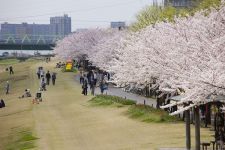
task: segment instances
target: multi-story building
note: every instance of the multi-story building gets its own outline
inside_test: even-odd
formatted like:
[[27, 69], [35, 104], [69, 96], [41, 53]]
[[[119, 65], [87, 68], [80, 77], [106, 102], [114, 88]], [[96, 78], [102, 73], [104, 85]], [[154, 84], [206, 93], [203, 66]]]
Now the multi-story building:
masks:
[[119, 28], [117, 29], [125, 28], [126, 27], [126, 23], [124, 22], [111, 22], [111, 28]]
[[34, 43], [38, 43], [42, 42], [47, 43], [53, 43], [56, 38], [57, 37], [61, 37], [61, 38], [71, 33], [71, 18], [67, 16], [69, 15], [65, 15], [61, 17], [51, 17], [50, 20], [50, 24], [30, 24], [26, 23], [18, 24], [11, 24], [7, 23], [1, 24], [0, 41], [4, 41], [13, 40], [13, 42], [20, 42], [25, 43], [23, 42]]
[[32, 24], [32, 34], [30, 35], [33, 35], [33, 40], [36, 41], [41, 42], [45, 42], [50, 43], [48, 42], [52, 41], [53, 37], [53, 33], [51, 31], [50, 25], [46, 24]]
[[52, 33], [56, 35], [64, 36], [69, 34], [70, 32], [71, 34], [71, 17], [68, 17], [68, 15], [63, 15], [65, 16], [52, 17], [50, 18], [50, 22]]
[[164, 0], [164, 5], [166, 6], [170, 5], [177, 8], [188, 7], [193, 7], [195, 3], [193, 0]]

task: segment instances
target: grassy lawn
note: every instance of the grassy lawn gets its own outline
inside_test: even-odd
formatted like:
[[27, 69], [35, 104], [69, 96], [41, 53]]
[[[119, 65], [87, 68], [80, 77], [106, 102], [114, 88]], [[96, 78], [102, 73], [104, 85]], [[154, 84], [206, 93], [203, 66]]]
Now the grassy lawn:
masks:
[[116, 96], [104, 95], [97, 95], [97, 96], [91, 99], [90, 101], [91, 105], [96, 106], [113, 106], [120, 107], [129, 106], [128, 109], [125, 114], [131, 118], [140, 120], [140, 121], [149, 123], [153, 122], [151, 123], [174, 122], [180, 121], [180, 119], [175, 116], [171, 116], [166, 112], [160, 109], [156, 109], [152, 107], [148, 106], [140, 105], [135, 105], [137, 104], [133, 101], [128, 99], [121, 98]]
[[113, 105], [119, 107], [123, 107], [125, 105], [131, 105], [135, 104], [135, 102], [131, 100], [126, 99], [115, 96], [103, 95], [97, 95], [97, 96], [90, 100], [91, 104], [97, 106], [108, 106]]
[[6, 150], [16, 150], [16, 149], [20, 150], [31, 149], [36, 147], [34, 142], [38, 139], [38, 138], [34, 136], [30, 130], [31, 129], [26, 129], [22, 130], [22, 131], [11, 134], [9, 137], [11, 139], [7, 145], [6, 146]]
[[0, 65], [10, 65], [18, 63], [20, 61], [17, 59], [0, 59]]
[[[18, 97], [22, 95], [25, 89], [30, 88], [32, 92], [32, 79], [30, 75], [31, 73], [30, 67], [38, 62], [35, 60], [31, 60], [24, 62], [20, 62], [15, 59], [9, 59], [5, 60], [0, 60], [0, 68], [4, 69], [7, 65], [12, 65], [14, 69], [14, 74], [9, 76], [9, 72], [3, 70], [0, 74], [0, 97], [5, 101], [6, 107], [1, 109], [0, 110], [0, 130], [1, 128], [0, 141], [1, 141], [0, 148], [2, 150], [20, 150], [27, 149], [36, 147], [34, 143], [37, 138], [33, 136], [32, 132], [33, 130], [34, 123], [32, 120], [32, 106], [31, 102], [32, 98], [18, 99]], [[6, 81], [9, 81], [10, 86], [10, 90], [8, 95], [5, 94], [5, 89], [4, 89]]]
[[134, 105], [130, 107], [129, 106], [127, 113], [128, 116], [132, 118], [137, 119], [141, 121], [150, 123], [151, 122], [157, 123], [170, 122], [176, 122], [181, 120], [175, 116], [171, 116], [166, 112], [160, 109], [156, 109], [149, 106], [139, 105]]
[[[91, 106], [98, 106], [101, 111], [104, 107], [109, 109], [105, 110], [106, 111], [110, 110], [116, 112], [120, 110], [122, 115], [123, 115], [128, 119], [126, 122], [131, 118], [129, 122], [133, 120], [134, 122], [139, 123], [143, 126], [147, 126], [148, 130], [144, 131], [150, 135], [146, 138], [150, 141], [147, 145], [142, 147], [143, 149], [147, 148], [151, 150], [157, 150], [160, 148], [168, 147], [166, 148], [172, 148], [177, 147], [175, 148], [185, 147], [185, 123], [181, 121], [182, 120], [175, 116], [171, 116], [166, 112], [162, 110], [158, 110], [149, 106], [137, 105], [132, 101], [117, 97], [113, 96], [103, 95], [98, 95], [90, 100]], [[201, 141], [210, 141], [214, 138], [211, 136], [214, 133], [207, 128], [201, 128]], [[194, 143], [195, 135], [194, 125], [191, 125], [191, 138], [192, 148], [196, 144]], [[118, 105], [124, 108], [120, 109], [115, 109]], [[135, 128], [134, 131], [139, 130]], [[142, 121], [145, 124], [141, 124]], [[136, 136], [140, 136], [137, 133]], [[146, 135], [141, 134], [145, 137]]]

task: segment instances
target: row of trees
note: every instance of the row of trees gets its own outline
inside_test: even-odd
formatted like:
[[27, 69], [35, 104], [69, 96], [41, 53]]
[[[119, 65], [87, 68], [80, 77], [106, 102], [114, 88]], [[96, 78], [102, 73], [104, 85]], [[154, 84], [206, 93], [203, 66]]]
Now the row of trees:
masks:
[[148, 6], [139, 12], [136, 17], [137, 19], [137, 21], [133, 23], [130, 27], [131, 30], [134, 31], [138, 31], [150, 25], [154, 24], [158, 22], [165, 21], [173, 22], [175, 16], [180, 16], [184, 17], [188, 15], [193, 15], [197, 12], [201, 10], [208, 10], [212, 7], [216, 8], [220, 5], [221, 1], [222, 0], [192, 0], [195, 5], [192, 6], [194, 7], [184, 8], [177, 8], [170, 6]]
[[112, 72], [114, 75], [113, 80], [118, 86], [143, 87], [156, 79], [156, 84], [160, 86], [160, 89], [166, 88], [173, 89], [182, 88], [185, 92], [184, 97], [180, 103], [192, 102], [192, 105], [172, 113], [176, 114], [189, 108], [212, 100], [215, 98], [212, 96], [206, 100], [209, 95], [216, 95], [225, 94], [225, 9], [224, 0], [219, 8], [212, 8], [210, 12], [206, 15], [206, 11], [201, 11], [192, 16], [180, 18], [174, 18], [174, 23], [166, 22], [161, 22], [147, 27], [138, 32], [121, 31], [110, 29], [94, 29], [72, 34], [57, 43], [55, 50], [59, 57], [64, 59], [85, 56], [95, 65], [102, 69]]

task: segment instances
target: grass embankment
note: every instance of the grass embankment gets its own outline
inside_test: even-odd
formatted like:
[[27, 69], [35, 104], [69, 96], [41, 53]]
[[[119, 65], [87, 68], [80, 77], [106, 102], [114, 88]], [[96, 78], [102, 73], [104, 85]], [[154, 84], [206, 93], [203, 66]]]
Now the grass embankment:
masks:
[[91, 99], [90, 101], [92, 106], [112, 106], [121, 107], [128, 106], [128, 109], [125, 114], [129, 116], [130, 118], [137, 119], [143, 122], [153, 123], [170, 122], [176, 122], [180, 120], [177, 117], [173, 116], [168, 116], [170, 115], [166, 112], [160, 109], [156, 109], [152, 107], [143, 105], [135, 105], [137, 104], [133, 101], [128, 99], [121, 98], [116, 96], [102, 95], [97, 95], [97, 96]]
[[115, 96], [103, 95], [97, 95], [97, 96], [90, 100], [91, 104], [95, 106], [108, 106], [113, 105], [118, 107], [122, 107], [126, 105], [131, 105], [135, 104], [135, 102], [131, 100], [126, 99]]
[[10, 65], [18, 63], [20, 61], [17, 59], [0, 59], [0, 65]]
[[[25, 88], [30, 88], [32, 93], [34, 91], [33, 86], [34, 82], [31, 75], [31, 66], [38, 62], [35, 60], [29, 60], [25, 62], [20, 62], [15, 59], [7, 59], [5, 60], [0, 60], [0, 99], [4, 99], [6, 106], [5, 108], [0, 109], [0, 139], [1, 142], [0, 147], [1, 150], [20, 150], [27, 149], [35, 147], [35, 141], [37, 138], [32, 135], [34, 125], [32, 113], [32, 109], [33, 107], [31, 102], [32, 98], [17, 99], [22, 95]], [[9, 81], [10, 86], [10, 90], [8, 95], [5, 94], [5, 88], [6, 81]], [[4, 70], [10, 65], [12, 65], [14, 69], [14, 74], [10, 76], [9, 71]]]
[[12, 138], [11, 139], [9, 143], [7, 144], [6, 149], [7, 150], [20, 150], [31, 149], [36, 147], [34, 143], [34, 141], [38, 139], [39, 138], [35, 137], [29, 129], [26, 129], [19, 132], [15, 133], [14, 133], [8, 137]]
[[130, 107], [129, 106], [127, 114], [132, 118], [139, 119], [140, 121], [147, 122], [153, 122], [157, 123], [164, 122], [175, 122], [180, 121], [178, 120], [180, 119], [175, 116], [169, 116], [169, 114], [167, 112], [160, 109], [156, 109], [152, 107], [148, 106], [140, 105], [134, 105]]

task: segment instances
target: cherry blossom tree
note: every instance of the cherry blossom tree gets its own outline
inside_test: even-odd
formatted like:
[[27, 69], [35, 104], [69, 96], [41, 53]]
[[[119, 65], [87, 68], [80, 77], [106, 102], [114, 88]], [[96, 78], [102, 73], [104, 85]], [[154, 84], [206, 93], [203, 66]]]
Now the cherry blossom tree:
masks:
[[78, 32], [73, 33], [69, 35], [62, 40], [57, 42], [56, 47], [54, 50], [55, 53], [61, 58], [65, 59], [72, 58], [76, 58], [82, 56], [87, 55], [90, 53], [92, 53], [92, 47], [96, 45], [100, 40], [112, 34], [112, 31], [110, 30], [104, 29], [100, 29], [96, 28], [98, 29], [89, 29], [84, 31]]
[[[120, 31], [105, 29], [94, 29], [79, 33], [72, 34], [57, 43], [55, 51], [61, 58], [76, 57], [86, 55], [89, 60], [95, 65], [114, 74], [113, 81], [119, 86], [123, 87], [130, 86], [128, 87], [142, 88], [156, 80], [161, 89], [166, 88], [175, 89], [180, 88], [184, 89], [185, 93], [180, 103], [190, 103], [192, 104], [172, 114], [176, 114], [195, 106], [215, 100], [215, 95], [225, 94], [225, 19], [225, 9], [223, 0], [221, 7], [216, 9], [212, 8], [210, 13], [204, 11], [198, 12], [193, 16], [189, 16], [185, 18], [175, 18], [173, 23], [165, 22], [158, 23], [153, 26], [149, 26], [139, 32], [133, 33], [126, 31]], [[172, 104], [163, 107], [169, 107], [176, 104]]]
[[[176, 18], [174, 23], [159, 23], [154, 26], [150, 26], [140, 32], [138, 36], [135, 37], [136, 41], [128, 46], [124, 50], [124, 55], [120, 55], [120, 61], [117, 68], [122, 68], [117, 74], [116, 72], [115, 79], [125, 84], [130, 84], [133, 82], [137, 85], [143, 85], [147, 82], [151, 82], [152, 77], [156, 77], [160, 88], [170, 87], [168, 88], [183, 88], [185, 91], [184, 99], [179, 103], [190, 102], [194, 103], [192, 106], [212, 101], [214, 97], [207, 99], [205, 98], [212, 94], [214, 95], [225, 94], [225, 77], [224, 70], [225, 65], [224, 61], [225, 53], [224, 47], [225, 43], [224, 39], [225, 31], [225, 18], [224, 5], [222, 5], [219, 10], [213, 9], [207, 16], [204, 11], [194, 14], [196, 15], [185, 18]], [[175, 114], [180, 112], [180, 110], [174, 113]]]

